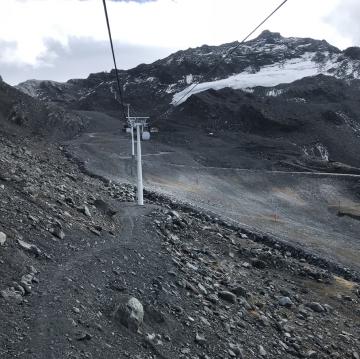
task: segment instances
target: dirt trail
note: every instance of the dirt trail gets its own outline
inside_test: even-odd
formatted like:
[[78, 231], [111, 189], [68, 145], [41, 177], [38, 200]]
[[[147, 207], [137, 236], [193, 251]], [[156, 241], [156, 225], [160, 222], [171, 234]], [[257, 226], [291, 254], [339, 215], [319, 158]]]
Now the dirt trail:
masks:
[[[140, 209], [132, 204], [119, 206], [119, 212], [116, 216], [119, 221], [118, 232], [113, 236], [103, 237], [99, 240], [91, 241], [91, 245], [76, 248], [71, 254], [65, 254], [65, 258], [59, 263], [47, 266], [45, 271], [40, 274], [41, 280], [41, 289], [44, 290], [38, 298], [34, 297], [34, 301], [30, 302], [30, 306], [34, 308], [29, 319], [29, 338], [24, 344], [24, 348], [30, 348], [31, 358], [58, 358], [75, 356], [77, 351], [72, 348], [72, 341], [80, 340], [89, 325], [100, 332], [100, 326], [104, 327], [109, 326], [109, 316], [105, 311], [111, 309], [111, 304], [106, 301], [113, 296], [113, 291], [109, 286], [112, 277], [116, 277], [116, 273], [122, 273], [128, 277], [132, 271], [142, 287], [146, 285], [143, 275], [145, 265], [143, 262], [137, 269], [135, 263], [124, 264], [124, 257], [141, 251], [141, 247], [146, 247], [149, 252], [154, 244], [148, 234], [151, 225], [146, 218], [154, 209], [152, 205]], [[106, 343], [94, 335], [91, 341], [91, 345], [87, 343], [87, 350], [100, 357], [104, 350], [108, 353], [106, 357], [114, 357], [106, 346], [110, 345], [119, 346], [108, 337]], [[73, 248], [85, 233], [69, 233]], [[147, 261], [153, 261], [157, 259], [154, 253]], [[11, 357], [17, 357], [17, 353], [12, 352]]]

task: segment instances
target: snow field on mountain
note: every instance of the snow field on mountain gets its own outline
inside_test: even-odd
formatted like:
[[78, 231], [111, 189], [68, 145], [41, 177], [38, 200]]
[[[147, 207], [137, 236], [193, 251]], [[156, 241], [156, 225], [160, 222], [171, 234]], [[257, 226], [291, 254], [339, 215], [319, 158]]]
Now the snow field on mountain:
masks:
[[177, 105], [186, 101], [191, 95], [211, 89], [219, 90], [228, 87], [234, 89], [243, 89], [252, 88], [258, 86], [270, 87], [285, 83], [290, 83], [305, 77], [314, 76], [320, 73], [326, 73], [331, 66], [331, 64], [327, 63], [320, 68], [319, 63], [312, 61], [315, 53], [305, 53], [304, 55], [298, 58], [288, 60], [280, 64], [278, 63], [271, 65], [265, 66], [256, 73], [244, 72], [228, 77], [229, 78], [214, 81], [201, 83], [192, 91], [188, 93], [194, 85], [192, 85], [173, 95], [172, 105]]

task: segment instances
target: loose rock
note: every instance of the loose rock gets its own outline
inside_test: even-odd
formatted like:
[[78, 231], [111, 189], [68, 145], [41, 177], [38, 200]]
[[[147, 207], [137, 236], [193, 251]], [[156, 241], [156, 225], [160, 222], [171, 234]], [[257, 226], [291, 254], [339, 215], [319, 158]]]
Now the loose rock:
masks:
[[18, 303], [21, 303], [23, 300], [21, 293], [15, 290], [16, 289], [12, 287], [1, 291], [0, 290], [0, 295], [7, 301], [12, 302], [10, 301], [14, 301]]
[[1, 232], [0, 233], [0, 246], [3, 246], [5, 244], [7, 237], [5, 233]]
[[234, 293], [227, 291], [222, 291], [218, 293], [219, 298], [220, 298], [231, 303], [236, 303], [236, 295]]
[[244, 287], [240, 286], [237, 286], [232, 289], [231, 288], [231, 292], [237, 295], [238, 296], [244, 297], [245, 298], [249, 298], [250, 296], [250, 295], [246, 289]]
[[289, 297], [281, 297], [279, 300], [279, 304], [282, 306], [289, 308], [293, 306], [293, 303]]
[[201, 345], [202, 345], [206, 343], [206, 339], [205, 339], [204, 335], [202, 335], [198, 333], [196, 333], [195, 342]]
[[262, 345], [259, 345], [259, 354], [263, 357], [267, 356], [267, 353]]
[[54, 227], [51, 231], [51, 233], [56, 237], [62, 240], [65, 238], [65, 234], [62, 229], [58, 226]]
[[313, 310], [315, 312], [320, 313], [325, 311], [324, 307], [319, 303], [315, 302], [309, 302], [311, 303], [307, 303], [306, 306]]
[[88, 217], [91, 217], [91, 214], [89, 208], [85, 205], [84, 205], [81, 211]]
[[40, 256], [42, 252], [41, 251], [38, 247], [32, 244], [30, 244], [24, 241], [18, 239], [17, 241], [21, 248], [37, 256]]

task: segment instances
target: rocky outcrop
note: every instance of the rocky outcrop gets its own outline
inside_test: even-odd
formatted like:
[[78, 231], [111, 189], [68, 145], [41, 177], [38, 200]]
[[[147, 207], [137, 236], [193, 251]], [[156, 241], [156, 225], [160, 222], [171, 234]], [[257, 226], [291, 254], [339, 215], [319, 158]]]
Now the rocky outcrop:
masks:
[[86, 120], [79, 115], [75, 113], [49, 103], [45, 103], [20, 91], [4, 82], [0, 82], [0, 122], [1, 126], [10, 129], [21, 132], [33, 133], [34, 135], [38, 135], [50, 137], [58, 139], [68, 139], [74, 137], [80, 133], [85, 126]]

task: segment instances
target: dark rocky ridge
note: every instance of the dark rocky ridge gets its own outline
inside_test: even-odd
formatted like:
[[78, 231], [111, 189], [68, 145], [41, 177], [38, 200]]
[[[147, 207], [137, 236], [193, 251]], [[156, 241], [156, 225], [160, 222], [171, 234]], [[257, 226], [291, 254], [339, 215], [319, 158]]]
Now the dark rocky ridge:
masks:
[[31, 132], [36, 135], [40, 135], [50, 137], [55, 137], [59, 139], [71, 138], [79, 134], [85, 127], [85, 120], [79, 115], [53, 104], [43, 102], [24, 93], [0, 80], [0, 125], [4, 128], [10, 127], [21, 132]]

